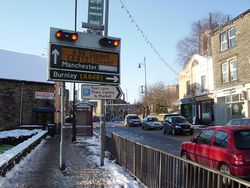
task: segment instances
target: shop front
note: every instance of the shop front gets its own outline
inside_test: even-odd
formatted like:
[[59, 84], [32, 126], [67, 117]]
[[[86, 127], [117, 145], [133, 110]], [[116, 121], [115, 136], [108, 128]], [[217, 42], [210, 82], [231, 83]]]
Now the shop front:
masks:
[[231, 88], [217, 91], [216, 93], [215, 106], [216, 116], [215, 121], [216, 125], [222, 125], [226, 124], [229, 120], [237, 118], [241, 118], [246, 117], [246, 111], [247, 105], [244, 105], [248, 103], [247, 102], [243, 96], [243, 93], [245, 93], [244, 87], [234, 87], [236, 88]]
[[185, 98], [180, 100], [180, 114], [186, 118], [191, 124], [194, 124], [195, 114], [196, 114], [195, 99], [194, 97], [188, 97], [190, 98]]
[[214, 97], [211, 93], [210, 95], [197, 96], [195, 99], [196, 103], [196, 113], [195, 124], [208, 125], [214, 125]]

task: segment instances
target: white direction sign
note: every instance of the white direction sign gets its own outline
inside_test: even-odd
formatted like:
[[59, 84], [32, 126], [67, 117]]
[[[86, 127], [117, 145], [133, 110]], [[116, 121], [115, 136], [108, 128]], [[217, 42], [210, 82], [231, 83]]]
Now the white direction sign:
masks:
[[118, 86], [103, 85], [99, 86], [95, 85], [86, 85], [82, 84], [81, 89], [81, 98], [84, 99], [97, 99], [95, 100], [104, 99], [120, 99], [122, 94], [122, 91], [120, 87]]

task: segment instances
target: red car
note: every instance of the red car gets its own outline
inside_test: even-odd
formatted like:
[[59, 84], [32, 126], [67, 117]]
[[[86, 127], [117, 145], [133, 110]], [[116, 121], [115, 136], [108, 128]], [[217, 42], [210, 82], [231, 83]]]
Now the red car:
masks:
[[238, 126], [214, 126], [208, 127], [204, 129], [194, 137], [191, 141], [187, 142], [183, 142], [181, 146], [181, 153], [180, 153], [182, 157], [208, 166], [213, 168], [219, 170], [224, 173], [233, 175], [245, 179], [250, 180], [250, 126]]

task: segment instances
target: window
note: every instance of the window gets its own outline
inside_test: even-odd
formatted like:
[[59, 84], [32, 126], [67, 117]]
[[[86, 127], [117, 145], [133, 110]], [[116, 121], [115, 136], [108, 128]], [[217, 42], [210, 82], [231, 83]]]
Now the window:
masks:
[[232, 59], [226, 62], [222, 63], [222, 68], [221, 66], [222, 72], [222, 82], [225, 83], [231, 81], [239, 80], [238, 79], [238, 72], [237, 63], [236, 59]]
[[206, 89], [206, 76], [205, 75], [201, 77], [201, 91], [205, 91]]
[[230, 63], [230, 71], [231, 81], [237, 80], [238, 79], [237, 74], [237, 63], [235, 59], [233, 60], [232, 60], [228, 63]]
[[186, 93], [189, 94], [191, 93], [190, 82], [191, 81], [187, 81], [186, 84]]
[[236, 35], [236, 29], [235, 28], [231, 28], [228, 32], [229, 44], [229, 48], [231, 48], [235, 47], [236, 43], [235, 37]]
[[234, 27], [232, 28], [231, 28], [227, 31], [224, 32], [220, 34], [220, 45], [221, 51], [224, 51], [228, 49], [228, 48], [232, 48], [236, 46], [236, 28]]
[[249, 141], [250, 143], [250, 131], [248, 130], [242, 130], [238, 131], [235, 131], [234, 136], [236, 147], [238, 149], [245, 149], [249, 150], [250, 148]]
[[220, 36], [221, 47], [221, 51], [223, 51], [227, 49], [227, 33], [225, 32], [223, 32]]
[[222, 82], [224, 83], [229, 82], [229, 74], [228, 70], [229, 68], [228, 67], [228, 63], [226, 62], [222, 64]]
[[198, 65], [198, 61], [196, 60], [195, 59], [192, 63], [192, 67], [194, 67]]
[[203, 132], [198, 136], [197, 141], [198, 144], [209, 144], [212, 138], [212, 136], [214, 132], [214, 130], [210, 129], [208, 130], [201, 131]]
[[215, 135], [215, 138], [213, 144], [215, 146], [226, 148], [228, 144], [228, 134], [224, 131], [217, 131]]

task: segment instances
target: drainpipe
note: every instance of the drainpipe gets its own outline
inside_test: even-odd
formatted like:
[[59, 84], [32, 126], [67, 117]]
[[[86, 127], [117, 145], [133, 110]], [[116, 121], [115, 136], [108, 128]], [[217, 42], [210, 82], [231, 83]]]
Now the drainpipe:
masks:
[[24, 81], [22, 81], [21, 89], [20, 102], [20, 114], [19, 121], [19, 125], [22, 125], [23, 121], [23, 94], [24, 90], [23, 92], [24, 88]]

